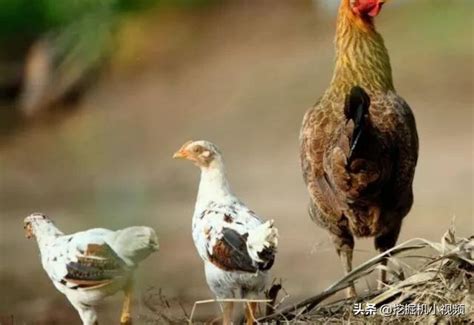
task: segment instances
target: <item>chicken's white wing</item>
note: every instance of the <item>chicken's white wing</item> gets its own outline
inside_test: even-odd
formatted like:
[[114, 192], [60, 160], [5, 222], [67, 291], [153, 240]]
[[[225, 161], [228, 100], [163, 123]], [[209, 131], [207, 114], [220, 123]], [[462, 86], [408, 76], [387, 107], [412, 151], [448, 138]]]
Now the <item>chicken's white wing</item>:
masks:
[[93, 229], [86, 231], [77, 233], [72, 235], [62, 236], [53, 241], [43, 256], [43, 264], [48, 274], [52, 280], [58, 282], [71, 288], [96, 288], [108, 284], [116, 278], [125, 276], [130, 269], [125, 262], [114, 250], [107, 242], [107, 238], [114, 235], [114, 232], [106, 229]]
[[220, 205], [211, 203], [209, 206], [203, 210], [195, 220], [193, 235], [199, 252], [202, 258], [209, 261], [221, 269], [228, 271], [256, 272], [259, 270], [267, 270], [272, 266], [276, 250], [276, 239], [277, 233], [272, 223], [262, 223], [261, 219], [245, 206], [239, 202], [232, 205]]

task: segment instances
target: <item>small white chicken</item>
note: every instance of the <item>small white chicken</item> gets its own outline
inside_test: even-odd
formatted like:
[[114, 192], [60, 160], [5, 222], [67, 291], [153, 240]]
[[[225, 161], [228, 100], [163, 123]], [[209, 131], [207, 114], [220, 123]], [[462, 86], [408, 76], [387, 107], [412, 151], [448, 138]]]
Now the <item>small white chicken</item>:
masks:
[[[201, 176], [198, 194], [192, 224], [192, 233], [195, 245], [200, 256], [204, 260], [206, 278], [208, 285], [218, 299], [230, 299], [234, 298], [255, 299], [265, 288], [268, 276], [268, 271], [273, 265], [276, 253], [278, 232], [273, 225], [273, 220], [264, 222], [251, 210], [242, 203], [231, 191], [226, 178], [223, 159], [219, 149], [213, 144], [207, 141], [188, 141], [172, 157], [190, 160], [201, 169]], [[223, 310], [223, 323], [227, 325], [232, 324], [233, 302], [225, 302]], [[247, 325], [255, 322], [256, 303], [248, 303], [246, 310]]]
[[133, 272], [139, 263], [159, 248], [157, 235], [153, 229], [148, 227], [131, 227], [116, 231], [98, 228], [66, 235], [57, 228], [51, 219], [40, 213], [35, 213], [25, 218], [24, 223], [27, 238], [36, 238], [40, 252], [42, 266], [57, 289], [64, 294], [78, 312], [84, 325], [98, 325], [98, 320], [95, 308], [104, 298], [124, 290], [125, 296], [121, 317], [121, 324], [132, 324], [131, 309]]

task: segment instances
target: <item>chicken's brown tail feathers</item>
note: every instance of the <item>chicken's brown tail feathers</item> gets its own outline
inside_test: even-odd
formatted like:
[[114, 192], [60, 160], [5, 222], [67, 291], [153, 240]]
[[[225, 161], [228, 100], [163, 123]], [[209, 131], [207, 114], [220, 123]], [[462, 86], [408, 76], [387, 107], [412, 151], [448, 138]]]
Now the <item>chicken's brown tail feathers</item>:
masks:
[[358, 86], [354, 86], [349, 93], [346, 98], [344, 110], [345, 115], [348, 120], [352, 120], [354, 124], [353, 135], [352, 133], [350, 144], [350, 149], [347, 157], [349, 162], [352, 162], [353, 155], [356, 150], [359, 143], [367, 127], [368, 123], [368, 118], [370, 103], [370, 99], [364, 89]]
[[331, 150], [329, 166], [327, 166], [328, 176], [328, 181], [346, 197], [355, 200], [364, 195], [368, 194], [367, 190], [370, 184], [378, 180], [380, 176], [380, 169], [377, 162], [378, 142], [374, 137], [369, 114], [370, 99], [365, 90], [358, 86], [354, 86], [346, 98], [344, 109], [346, 120], [339, 130], [338, 139], [335, 147]]

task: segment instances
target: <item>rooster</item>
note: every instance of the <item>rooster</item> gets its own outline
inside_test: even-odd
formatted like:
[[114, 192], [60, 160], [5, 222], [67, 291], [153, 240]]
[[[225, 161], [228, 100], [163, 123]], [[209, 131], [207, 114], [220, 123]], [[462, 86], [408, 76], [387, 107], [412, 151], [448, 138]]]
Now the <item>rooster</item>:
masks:
[[[418, 155], [418, 139], [414, 117], [409, 105], [395, 92], [389, 56], [382, 37], [375, 29], [373, 20], [379, 13], [385, 0], [342, 0], [338, 15], [336, 39], [336, 62], [332, 80], [329, 87], [317, 103], [304, 116], [300, 136], [300, 154], [303, 176], [310, 195], [309, 215], [317, 224], [328, 230], [346, 273], [351, 272], [354, 237], [375, 237], [375, 248], [382, 253], [393, 247], [397, 240], [404, 217], [408, 214], [413, 202], [412, 184]], [[379, 287], [386, 283], [386, 272], [381, 268]], [[353, 283], [346, 292], [350, 298], [356, 295]]]

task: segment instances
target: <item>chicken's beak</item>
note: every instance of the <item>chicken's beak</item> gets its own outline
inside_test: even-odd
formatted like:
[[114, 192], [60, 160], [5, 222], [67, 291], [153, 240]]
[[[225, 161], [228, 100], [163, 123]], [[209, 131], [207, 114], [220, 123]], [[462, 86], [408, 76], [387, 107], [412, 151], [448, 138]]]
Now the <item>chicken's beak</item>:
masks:
[[173, 159], [185, 159], [189, 156], [188, 155], [187, 151], [186, 151], [182, 149], [180, 149], [180, 150], [174, 153], [173, 155]]
[[189, 153], [186, 149], [189, 144], [193, 142], [194, 141], [190, 140], [183, 144], [180, 149], [176, 152], [174, 153], [173, 158], [174, 159], [188, 159], [189, 157]]

